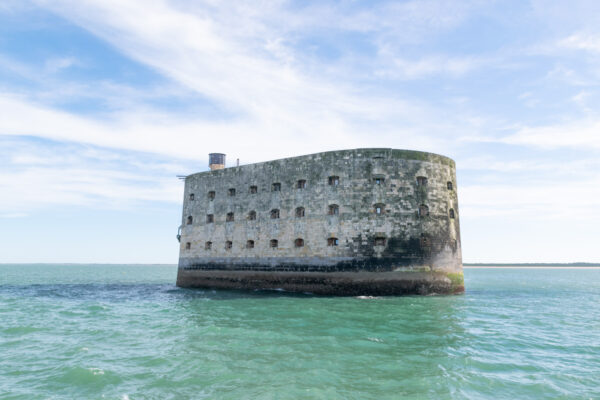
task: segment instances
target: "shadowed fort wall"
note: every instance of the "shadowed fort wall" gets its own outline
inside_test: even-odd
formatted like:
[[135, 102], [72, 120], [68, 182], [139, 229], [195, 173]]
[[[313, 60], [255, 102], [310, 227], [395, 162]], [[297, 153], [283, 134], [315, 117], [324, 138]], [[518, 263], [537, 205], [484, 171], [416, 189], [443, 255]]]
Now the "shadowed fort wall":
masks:
[[[389, 149], [357, 149], [320, 153], [193, 174], [186, 178], [183, 209], [179, 268], [185, 270], [308, 271], [321, 272], [376, 271], [438, 271], [448, 273], [462, 273], [459, 220], [456, 186], [455, 164], [451, 159], [430, 153]], [[338, 214], [329, 214], [332, 205], [338, 205]], [[304, 216], [297, 216], [295, 209], [304, 207]], [[339, 177], [338, 185], [333, 184], [329, 177]], [[279, 218], [272, 218], [272, 210], [278, 210]], [[253, 210], [256, 214], [255, 221], [248, 217]], [[297, 239], [301, 239], [304, 246], [297, 247]], [[303, 188], [298, 187], [301, 180], [306, 182]], [[254, 247], [248, 248], [248, 241], [253, 241]], [[272, 247], [272, 240], [277, 240], [277, 247]], [[213, 223], [206, 219], [213, 215]]]

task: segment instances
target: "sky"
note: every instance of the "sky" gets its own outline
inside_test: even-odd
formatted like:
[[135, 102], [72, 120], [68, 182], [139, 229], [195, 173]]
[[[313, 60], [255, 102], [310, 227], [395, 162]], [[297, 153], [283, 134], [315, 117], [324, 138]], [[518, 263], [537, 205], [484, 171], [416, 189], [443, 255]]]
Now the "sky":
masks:
[[183, 183], [176, 176], [207, 170], [208, 152], [225, 152], [230, 166], [238, 157], [243, 164], [337, 149], [380, 147], [430, 151], [448, 156], [456, 160], [463, 262], [600, 262], [600, 2], [593, 0], [352, 1], [78, 0], [1, 0], [0, 5], [0, 262], [143, 263], [178, 263], [177, 229], [181, 222]]

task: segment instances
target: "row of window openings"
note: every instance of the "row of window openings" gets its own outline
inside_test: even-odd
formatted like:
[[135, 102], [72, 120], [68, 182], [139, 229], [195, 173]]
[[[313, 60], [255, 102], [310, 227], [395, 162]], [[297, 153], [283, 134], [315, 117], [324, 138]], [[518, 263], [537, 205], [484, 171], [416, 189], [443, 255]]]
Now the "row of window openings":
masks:
[[[338, 186], [340, 181], [338, 176], [329, 176], [328, 179], [328, 184], [332, 186]], [[427, 186], [427, 177], [417, 177], [417, 186]], [[306, 180], [298, 180], [296, 186], [297, 189], [306, 189]], [[273, 183], [270, 191], [276, 192], [281, 191], [281, 183]], [[377, 185], [382, 185], [386, 179], [378, 177], [373, 179], [374, 183]], [[249, 191], [250, 194], [254, 194], [258, 193], [258, 186], [250, 186]], [[208, 191], [208, 197], [211, 201], [216, 197], [216, 191]], [[232, 197], [236, 195], [236, 189], [231, 187], [228, 191], [228, 195]], [[447, 181], [447, 190], [453, 190], [453, 185], [451, 181]], [[189, 196], [189, 200], [195, 200], [195, 194], [191, 193]]]
[[[330, 205], [328, 208], [328, 215], [339, 215], [339, 205]], [[374, 211], [376, 215], [382, 215], [385, 211], [385, 205], [381, 204], [374, 205]], [[429, 211], [428, 206], [422, 204], [419, 208], [419, 216], [423, 217], [429, 215]], [[305, 216], [305, 210], [302, 206], [295, 209], [295, 218], [301, 218]], [[274, 209], [270, 211], [270, 219], [280, 219], [280, 209]], [[226, 222], [234, 222], [234, 212], [226, 213]], [[249, 220], [256, 220], [257, 214], [255, 211], [249, 211], [247, 218]], [[206, 223], [214, 223], [214, 214], [206, 214]], [[449, 209], [449, 218], [454, 219], [455, 217], [455, 213], [453, 209]], [[187, 216], [187, 224], [189, 225], [193, 224], [193, 216]]]
[[[327, 246], [334, 247], [339, 245], [339, 238], [332, 237], [327, 239]], [[375, 246], [385, 246], [387, 240], [383, 237], [376, 237], [374, 242]], [[294, 239], [294, 246], [298, 248], [299, 247], [304, 247], [304, 239], [300, 238]], [[248, 240], [245, 247], [248, 249], [253, 249], [255, 246], [255, 240]], [[278, 248], [279, 243], [277, 239], [272, 239], [269, 244], [271, 248]], [[233, 245], [233, 241], [225, 241], [225, 249], [228, 250], [232, 249]], [[205, 250], [211, 250], [214, 242], [208, 241], [205, 244]], [[191, 250], [191, 242], [187, 242], [185, 246], [186, 250]]]

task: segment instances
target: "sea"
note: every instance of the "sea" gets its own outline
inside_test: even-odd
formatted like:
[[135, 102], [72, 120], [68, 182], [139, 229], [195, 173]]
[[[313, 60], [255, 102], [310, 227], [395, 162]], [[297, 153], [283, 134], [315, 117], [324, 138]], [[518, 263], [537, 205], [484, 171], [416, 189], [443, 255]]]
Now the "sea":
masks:
[[175, 286], [176, 267], [172, 265], [0, 265], [0, 399], [433, 399], [600, 399], [600, 268], [464, 268], [466, 293], [448, 296], [366, 297], [327, 297], [272, 291], [227, 291], [180, 289]]

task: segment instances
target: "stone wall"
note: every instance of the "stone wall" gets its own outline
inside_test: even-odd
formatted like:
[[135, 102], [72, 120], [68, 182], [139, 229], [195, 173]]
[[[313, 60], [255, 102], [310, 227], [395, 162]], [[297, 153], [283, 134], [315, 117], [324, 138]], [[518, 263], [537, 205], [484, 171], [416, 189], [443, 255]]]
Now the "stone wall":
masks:
[[[430, 153], [389, 149], [357, 149], [320, 153], [193, 174], [186, 178], [183, 209], [179, 267], [186, 270], [309, 271], [329, 272], [368, 271], [442, 271], [448, 273], [462, 273], [459, 220], [456, 186], [455, 164], [451, 159]], [[295, 211], [297, 207], [304, 207], [304, 216], [298, 217]], [[279, 210], [279, 218], [271, 218], [272, 210]], [[207, 215], [213, 215], [214, 223], [207, 222]], [[227, 221], [227, 213], [233, 213], [233, 221]], [[256, 220], [248, 219], [253, 210], [256, 214]], [[302, 239], [303, 246], [297, 247], [296, 239]], [[339, 211], [329, 211], [332, 205], [337, 205]], [[254, 242], [253, 249], [246, 246], [249, 240]], [[272, 247], [271, 240], [277, 240], [277, 247]], [[305, 187], [298, 187], [301, 180], [305, 181]], [[206, 242], [213, 242], [208, 250]], [[208, 196], [214, 191], [214, 199]]]

